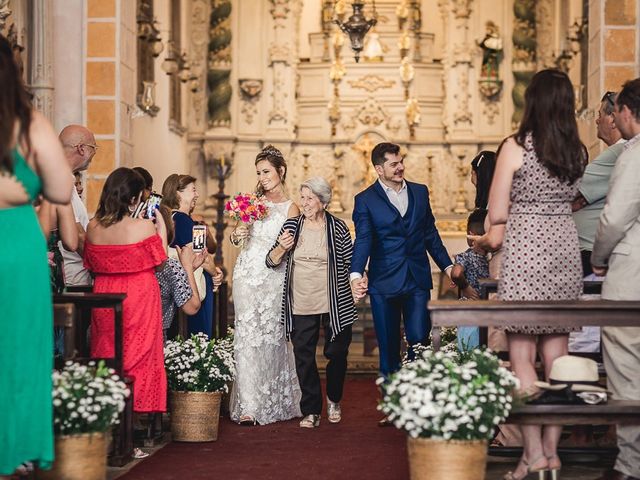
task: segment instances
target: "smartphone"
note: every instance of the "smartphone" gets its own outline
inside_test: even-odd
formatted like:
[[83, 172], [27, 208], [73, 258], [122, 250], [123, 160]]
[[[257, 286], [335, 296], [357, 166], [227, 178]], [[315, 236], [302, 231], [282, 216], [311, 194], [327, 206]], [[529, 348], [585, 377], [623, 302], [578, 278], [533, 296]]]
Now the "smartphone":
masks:
[[162, 195], [155, 193], [151, 193], [146, 201], [146, 205], [145, 218], [154, 219], [156, 214], [157, 208], [159, 208], [162, 199]]
[[206, 235], [207, 229], [206, 225], [194, 225], [192, 231], [192, 248], [194, 252], [198, 253], [204, 251], [206, 244]]

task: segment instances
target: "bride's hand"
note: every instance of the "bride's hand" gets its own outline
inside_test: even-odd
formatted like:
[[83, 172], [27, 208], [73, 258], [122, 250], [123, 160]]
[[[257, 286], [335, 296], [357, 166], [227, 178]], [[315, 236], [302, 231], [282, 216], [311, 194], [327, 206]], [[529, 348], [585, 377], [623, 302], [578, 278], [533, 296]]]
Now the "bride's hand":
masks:
[[249, 235], [249, 228], [246, 224], [241, 224], [237, 226], [236, 227], [233, 232], [233, 236], [238, 240], [242, 240], [248, 237]]

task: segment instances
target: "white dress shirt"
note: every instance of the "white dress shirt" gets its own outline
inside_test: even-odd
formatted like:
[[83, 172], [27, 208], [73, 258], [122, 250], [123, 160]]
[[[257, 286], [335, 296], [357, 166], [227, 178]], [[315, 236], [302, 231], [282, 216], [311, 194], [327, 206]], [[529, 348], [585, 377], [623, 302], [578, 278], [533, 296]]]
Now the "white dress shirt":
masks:
[[389, 200], [396, 209], [400, 212], [401, 216], [404, 216], [408, 209], [408, 205], [409, 201], [408, 191], [406, 181], [402, 180], [402, 185], [399, 191], [396, 190], [386, 185], [379, 179], [378, 182], [385, 192]]

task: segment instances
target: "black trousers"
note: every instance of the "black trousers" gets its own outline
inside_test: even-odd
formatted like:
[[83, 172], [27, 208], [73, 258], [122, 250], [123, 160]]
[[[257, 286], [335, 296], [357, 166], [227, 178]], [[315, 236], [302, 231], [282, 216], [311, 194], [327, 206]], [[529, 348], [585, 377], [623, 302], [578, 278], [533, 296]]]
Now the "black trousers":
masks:
[[349, 325], [331, 342], [331, 332], [328, 313], [309, 315], [293, 315], [293, 331], [291, 335], [295, 358], [297, 374], [302, 394], [300, 405], [303, 416], [314, 414], [321, 414], [323, 402], [320, 379], [316, 362], [316, 348], [318, 343], [320, 328], [323, 327], [325, 336], [324, 355], [329, 361], [326, 369], [327, 385], [327, 397], [333, 402], [338, 402], [342, 399], [344, 382], [346, 374], [348, 350], [352, 337], [352, 329]]

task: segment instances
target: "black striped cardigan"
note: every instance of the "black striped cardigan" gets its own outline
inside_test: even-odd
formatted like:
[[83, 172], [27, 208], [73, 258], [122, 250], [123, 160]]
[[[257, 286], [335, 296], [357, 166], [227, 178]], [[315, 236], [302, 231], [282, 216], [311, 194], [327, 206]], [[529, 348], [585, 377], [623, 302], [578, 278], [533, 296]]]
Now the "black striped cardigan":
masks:
[[[325, 211], [326, 219], [328, 254], [328, 283], [330, 328], [332, 333], [330, 342], [346, 327], [354, 323], [357, 318], [357, 314], [349, 280], [349, 274], [353, 247], [349, 230], [344, 221]], [[282, 257], [287, 260], [286, 271], [283, 292], [281, 320], [284, 324], [286, 337], [289, 341], [293, 326], [292, 297], [291, 293], [293, 265], [293, 252], [296, 246], [304, 221], [304, 215], [287, 219], [281, 229], [278, 238], [286, 229], [294, 236], [294, 247]], [[270, 254], [278, 245], [277, 240], [266, 256], [266, 266], [273, 269], [278, 265], [271, 260]]]

